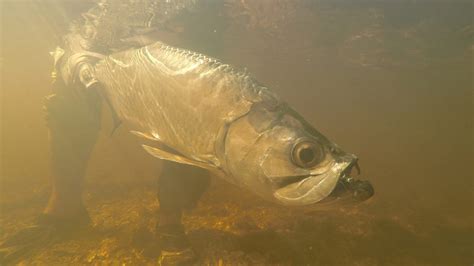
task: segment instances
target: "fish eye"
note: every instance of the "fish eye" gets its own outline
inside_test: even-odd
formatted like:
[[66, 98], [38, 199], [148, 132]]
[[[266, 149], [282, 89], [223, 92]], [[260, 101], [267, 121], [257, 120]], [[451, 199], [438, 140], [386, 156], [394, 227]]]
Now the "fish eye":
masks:
[[321, 147], [316, 142], [310, 141], [305, 140], [297, 143], [293, 148], [291, 156], [294, 163], [298, 166], [304, 168], [310, 168], [315, 166], [322, 160], [323, 156], [323, 152]]

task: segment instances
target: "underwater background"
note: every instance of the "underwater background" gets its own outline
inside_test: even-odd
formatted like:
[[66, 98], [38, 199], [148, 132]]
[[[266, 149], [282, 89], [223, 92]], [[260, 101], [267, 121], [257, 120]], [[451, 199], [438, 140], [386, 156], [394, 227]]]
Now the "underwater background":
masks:
[[[231, 265], [237, 264], [318, 265], [470, 265], [474, 262], [473, 197], [473, 70], [474, 28], [472, 24], [472, 3], [468, 1], [407, 1], [218, 0], [202, 2], [167, 22], [159, 34], [162, 42], [210, 55], [230, 64], [245, 68], [260, 81], [273, 89], [320, 131], [347, 151], [358, 155], [362, 171], [361, 178], [371, 180], [377, 194], [366, 203], [323, 210], [294, 209], [268, 203], [248, 192], [216, 179], [195, 210], [186, 214], [184, 222], [201, 264]], [[29, 0], [1, 0], [0, 168], [0, 240], [31, 224], [47, 202], [50, 186], [48, 132], [44, 121], [43, 98], [51, 93], [52, 58], [48, 54], [58, 45], [70, 22], [93, 5], [93, 1]], [[160, 172], [160, 162], [144, 152], [138, 140], [122, 127], [111, 137], [112, 122], [105, 109], [103, 129], [89, 164], [84, 195], [94, 226], [93, 232], [24, 254], [19, 260], [26, 264], [154, 264], [159, 253], [153, 235], [157, 217], [156, 180]]]

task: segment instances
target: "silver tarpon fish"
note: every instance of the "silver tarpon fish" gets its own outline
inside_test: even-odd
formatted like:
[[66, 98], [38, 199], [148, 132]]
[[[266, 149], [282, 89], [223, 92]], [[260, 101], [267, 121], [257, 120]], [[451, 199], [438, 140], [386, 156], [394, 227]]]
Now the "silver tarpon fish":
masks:
[[158, 42], [139, 49], [133, 49], [113, 54], [98, 62], [95, 68], [95, 75], [103, 86], [103, 94], [120, 120], [126, 122], [135, 134], [153, 141], [157, 145], [143, 145], [147, 152], [160, 159], [191, 165], [207, 169], [234, 184], [249, 189], [266, 199], [285, 205], [306, 205], [338, 198], [348, 198], [352, 201], [361, 201], [373, 195], [373, 189], [368, 182], [357, 181], [350, 177], [350, 171], [354, 166], [358, 168], [356, 156], [345, 152], [311, 126], [296, 112], [275, 95], [272, 90], [262, 85], [249, 75], [217, 60], [194, 52], [176, 48]]

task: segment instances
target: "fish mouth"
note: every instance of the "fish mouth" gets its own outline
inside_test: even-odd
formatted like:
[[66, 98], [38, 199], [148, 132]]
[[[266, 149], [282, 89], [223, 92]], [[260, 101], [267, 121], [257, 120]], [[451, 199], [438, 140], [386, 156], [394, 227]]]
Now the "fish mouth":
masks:
[[375, 193], [374, 189], [370, 182], [366, 180], [355, 179], [352, 175], [352, 170], [355, 169], [357, 170], [357, 175], [360, 175], [360, 168], [358, 164], [357, 160], [355, 160], [342, 172], [336, 186], [333, 190], [326, 198], [319, 202], [320, 204], [329, 203], [342, 205], [344, 204], [357, 203], [365, 201], [372, 197]]
[[374, 192], [373, 188], [369, 182], [358, 180], [352, 177], [351, 173], [354, 168], [360, 175], [360, 169], [356, 157], [353, 156], [348, 159], [343, 161], [334, 163], [330, 170], [323, 174], [294, 176], [288, 177], [277, 183], [277, 188], [273, 194], [280, 204], [286, 205], [301, 206], [317, 203], [325, 203], [337, 201], [342, 202], [361, 202], [373, 196]]

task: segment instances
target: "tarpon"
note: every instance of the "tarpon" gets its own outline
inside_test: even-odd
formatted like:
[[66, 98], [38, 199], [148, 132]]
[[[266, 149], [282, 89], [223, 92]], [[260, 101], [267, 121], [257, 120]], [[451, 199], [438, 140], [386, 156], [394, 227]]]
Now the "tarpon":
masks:
[[120, 120], [124, 121], [134, 134], [152, 140], [155, 145], [143, 145], [146, 151], [157, 158], [204, 168], [234, 184], [249, 189], [264, 198], [285, 205], [306, 205], [342, 197], [363, 200], [374, 194], [369, 182], [356, 181], [350, 177], [350, 171], [354, 166], [358, 167], [356, 156], [345, 152], [315, 129], [273, 92], [244, 71], [240, 71], [227, 64], [201, 54], [169, 46], [159, 41], [150, 45], [113, 54], [98, 62], [95, 67], [95, 76], [102, 85], [103, 94]]

